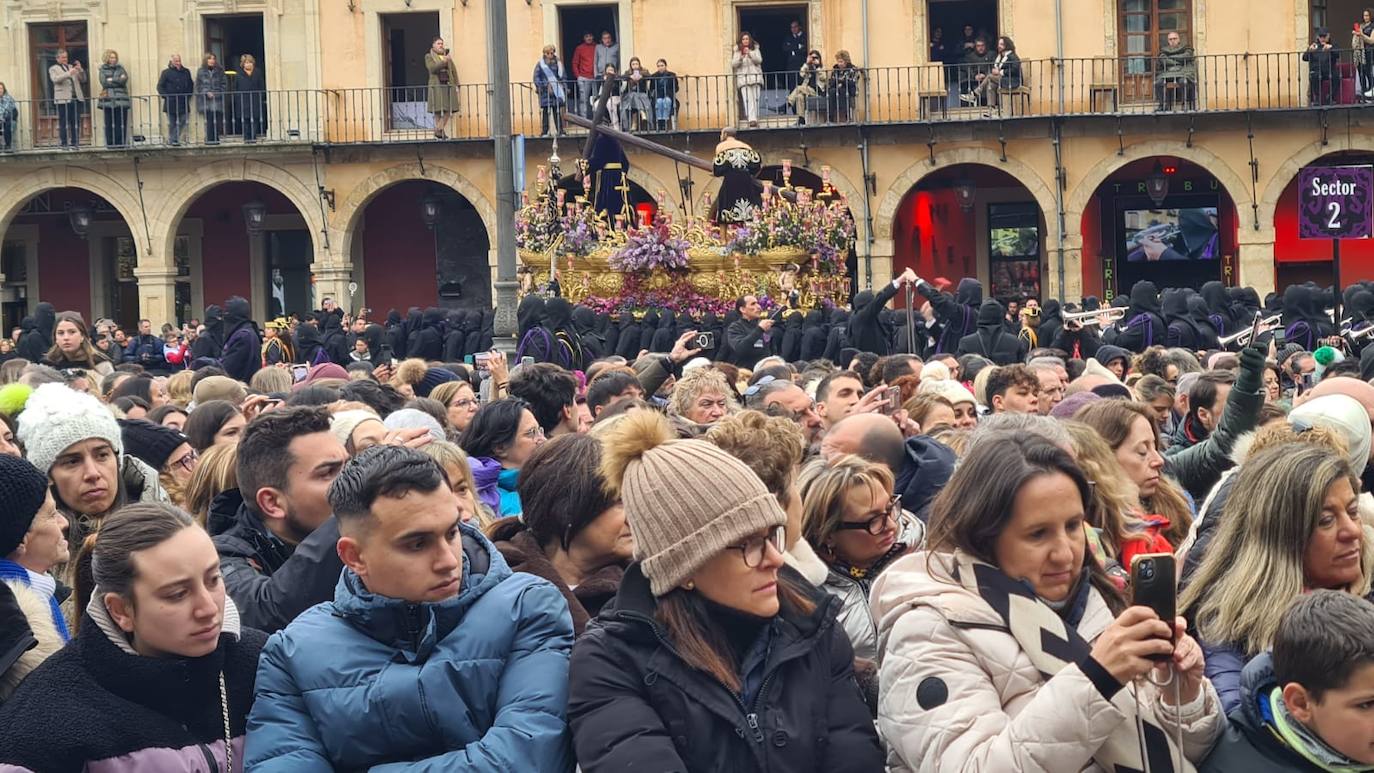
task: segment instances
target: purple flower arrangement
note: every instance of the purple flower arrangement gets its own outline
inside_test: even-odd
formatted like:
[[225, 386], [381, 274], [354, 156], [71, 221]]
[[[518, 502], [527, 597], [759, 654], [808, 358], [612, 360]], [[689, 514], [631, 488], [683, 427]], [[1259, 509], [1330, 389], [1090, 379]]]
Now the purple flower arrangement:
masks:
[[624, 273], [650, 272], [656, 269], [672, 272], [686, 271], [689, 266], [688, 251], [691, 245], [687, 240], [673, 235], [667, 218], [660, 215], [650, 225], [628, 229], [626, 244], [611, 255], [608, 262], [613, 270]]

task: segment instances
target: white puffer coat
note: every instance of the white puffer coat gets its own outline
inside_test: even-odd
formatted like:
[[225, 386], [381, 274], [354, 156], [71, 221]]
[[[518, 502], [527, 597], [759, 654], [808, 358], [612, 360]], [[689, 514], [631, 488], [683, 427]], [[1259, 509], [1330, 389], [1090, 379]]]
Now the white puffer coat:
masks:
[[[1178, 710], [1179, 723], [1174, 723], [1175, 709], [1163, 706], [1154, 686], [1124, 687], [1108, 701], [1077, 665], [1068, 666], [1047, 680], [1043, 679], [997, 612], [981, 598], [948, 576], [947, 555], [918, 552], [899, 559], [880, 576], [871, 594], [873, 615], [878, 622], [880, 665], [879, 731], [889, 749], [888, 764], [892, 773], [961, 771], [1070, 773], [1074, 771], [1101, 771], [1092, 754], [1115, 732], [1135, 733], [1132, 707], [1138, 691], [1140, 702], [1154, 701], [1164, 729], [1172, 738], [1181, 724], [1185, 758], [1194, 763], [1201, 760], [1226, 725], [1216, 693], [1207, 681], [1200, 698]], [[1103, 598], [1093, 589], [1077, 631], [1086, 642], [1093, 642], [1114, 619]]]

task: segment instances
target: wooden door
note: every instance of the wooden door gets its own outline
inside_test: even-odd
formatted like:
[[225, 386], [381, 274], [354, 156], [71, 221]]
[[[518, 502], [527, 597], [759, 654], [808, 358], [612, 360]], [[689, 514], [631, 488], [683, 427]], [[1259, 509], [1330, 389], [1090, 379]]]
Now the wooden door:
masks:
[[64, 49], [68, 51], [69, 63], [80, 61], [88, 74], [88, 81], [81, 85], [86, 98], [81, 107], [81, 144], [90, 143], [90, 111], [94, 106], [92, 96], [99, 91], [97, 74], [99, 63], [92, 61], [87, 41], [87, 26], [85, 22], [59, 22], [29, 25], [29, 41], [32, 75], [30, 94], [38, 102], [29, 109], [35, 146], [59, 145], [58, 121], [53, 96], [53, 86], [48, 77], [49, 67], [56, 63], [57, 50]]
[[1154, 83], [1155, 59], [1166, 42], [1169, 33], [1178, 31], [1185, 45], [1192, 45], [1191, 30], [1192, 0], [1120, 0], [1119, 49], [1123, 101], [1129, 102], [1154, 102]]

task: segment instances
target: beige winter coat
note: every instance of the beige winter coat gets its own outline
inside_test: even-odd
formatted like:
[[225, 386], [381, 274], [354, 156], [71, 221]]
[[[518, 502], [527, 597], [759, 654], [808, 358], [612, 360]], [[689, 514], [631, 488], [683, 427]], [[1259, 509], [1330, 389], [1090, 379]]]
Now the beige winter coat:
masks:
[[763, 85], [763, 58], [760, 50], [756, 47], [750, 49], [747, 55], [741, 52], [737, 45], [732, 54], [731, 65], [736, 81], [736, 87]]
[[53, 622], [51, 608], [46, 598], [23, 583], [6, 581], [28, 623], [37, 644], [22, 654], [9, 669], [0, 674], [0, 702], [6, 700], [28, 674], [45, 660], [63, 647], [64, 643]]
[[[958, 771], [1071, 773], [1075, 771], [1101, 771], [1092, 755], [1114, 732], [1136, 732], [1130, 709], [1135, 699], [1132, 685], [1122, 689], [1109, 702], [1075, 664], [1044, 680], [1005, 626], [1003, 618], [978, 595], [961, 587], [943, 567], [950, 557], [930, 554], [918, 551], [899, 560], [880, 576], [871, 593], [874, 618], [878, 620], [880, 667], [879, 731], [889, 749], [888, 764], [892, 773]], [[1180, 711], [1184, 754], [1189, 761], [1200, 761], [1226, 726], [1217, 695], [1208, 681], [1200, 698]], [[1114, 619], [1102, 597], [1093, 590], [1078, 631], [1084, 640], [1093, 642]], [[1177, 729], [1174, 709], [1160, 705], [1156, 710], [1171, 738]], [[1160, 701], [1155, 687], [1138, 688], [1140, 702]]]

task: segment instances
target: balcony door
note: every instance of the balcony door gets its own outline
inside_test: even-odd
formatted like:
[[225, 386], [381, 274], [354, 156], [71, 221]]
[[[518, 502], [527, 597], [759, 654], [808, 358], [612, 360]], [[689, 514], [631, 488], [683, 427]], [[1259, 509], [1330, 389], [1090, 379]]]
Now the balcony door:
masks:
[[1154, 100], [1154, 59], [1167, 44], [1167, 35], [1178, 31], [1185, 45], [1191, 45], [1192, 0], [1119, 0], [1120, 15], [1119, 32], [1123, 100], [1127, 102], [1146, 102]]
[[[31, 111], [35, 146], [57, 145], [59, 141], [57, 112], [53, 100], [53, 86], [48, 75], [50, 67], [55, 64], [58, 50], [68, 50], [69, 63], [81, 62], [88, 74], [88, 81], [81, 86], [86, 99], [81, 108], [81, 145], [90, 144], [90, 117], [92, 86], [100, 62], [92, 62], [88, 45], [86, 22], [58, 22], [29, 25], [29, 46], [32, 59], [32, 75], [31, 94], [42, 101]], [[95, 92], [99, 91], [97, 83]]]

